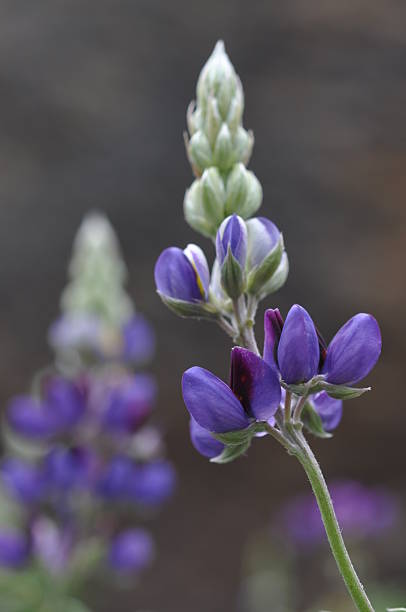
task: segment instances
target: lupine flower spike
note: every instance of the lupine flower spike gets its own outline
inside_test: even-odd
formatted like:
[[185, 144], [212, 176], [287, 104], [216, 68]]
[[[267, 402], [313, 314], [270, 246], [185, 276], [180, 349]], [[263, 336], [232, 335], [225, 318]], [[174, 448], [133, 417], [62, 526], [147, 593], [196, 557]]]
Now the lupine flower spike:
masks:
[[298, 305], [292, 306], [284, 319], [276, 307], [265, 312], [265, 339], [263, 355], [259, 354], [254, 332], [255, 315], [260, 301], [281, 288], [287, 279], [289, 264], [282, 235], [276, 224], [265, 217], [253, 217], [262, 203], [262, 189], [255, 175], [247, 168], [253, 145], [253, 135], [244, 129], [242, 122], [244, 99], [242, 85], [225, 51], [224, 44], [219, 41], [197, 80], [196, 101], [189, 106], [187, 117], [189, 134], [186, 138], [186, 149], [196, 179], [185, 194], [184, 211], [186, 220], [193, 229], [215, 241], [215, 258], [209, 278], [205, 255], [194, 245], [194, 255], [174, 247], [167, 249], [158, 259], [155, 270], [157, 290], [164, 303], [180, 315], [207, 318], [218, 323], [237, 345], [231, 352], [231, 377], [228, 385], [206, 369], [195, 366], [185, 371], [182, 381], [183, 398], [190, 417], [190, 433], [193, 445], [202, 455], [217, 463], [226, 463], [246, 453], [254, 438], [274, 438], [301, 462], [311, 483], [340, 573], [357, 608], [364, 612], [373, 612], [373, 608], [349, 559], [326, 484], [316, 460], [303, 433], [304, 429], [322, 438], [330, 437], [342, 418], [344, 400], [360, 396], [369, 389], [355, 386], [368, 375], [378, 360], [381, 350], [381, 334], [376, 320], [369, 314], [357, 314], [344, 325], [327, 346], [306, 309]]

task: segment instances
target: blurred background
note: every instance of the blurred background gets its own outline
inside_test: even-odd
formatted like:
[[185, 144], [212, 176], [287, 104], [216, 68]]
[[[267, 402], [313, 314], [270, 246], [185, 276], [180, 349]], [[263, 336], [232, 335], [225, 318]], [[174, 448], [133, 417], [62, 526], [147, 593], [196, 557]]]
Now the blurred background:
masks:
[[[371, 311], [381, 324], [384, 343], [383, 357], [369, 379], [374, 392], [347, 404], [343, 422], [332, 441], [312, 441], [328, 479], [346, 478], [389, 487], [401, 498], [406, 496], [404, 446], [406, 415], [403, 405], [406, 339], [406, 283], [405, 278], [406, 210], [403, 200], [406, 189], [406, 80], [406, 5], [396, 0], [291, 1], [284, 3], [207, 0], [203, 3], [158, 0], [2, 2], [0, 8], [0, 406], [13, 395], [27, 389], [32, 374], [49, 360], [45, 331], [57, 312], [73, 236], [85, 212], [95, 208], [106, 212], [118, 232], [130, 273], [130, 290], [139, 310], [148, 316], [158, 335], [158, 353], [153, 367], [160, 383], [160, 419], [166, 432], [168, 454], [179, 470], [178, 493], [154, 525], [159, 556], [136, 590], [118, 593], [89, 588], [88, 600], [97, 612], [139, 610], [162, 612], [226, 612], [240, 609], [246, 549], [253, 533], [267, 528], [273, 514], [291, 495], [308, 491], [300, 466], [273, 442], [253, 444], [248, 457], [225, 467], [212, 465], [193, 450], [188, 438], [188, 422], [180, 393], [181, 372], [196, 363], [227, 377], [230, 343], [215, 325], [180, 320], [167, 310], [154, 293], [153, 265], [163, 247], [196, 241], [212, 255], [212, 247], [188, 227], [182, 217], [183, 194], [192, 181], [182, 139], [187, 104], [193, 97], [198, 74], [218, 38], [224, 38], [228, 52], [242, 80], [246, 96], [245, 127], [253, 129], [256, 139], [251, 165], [264, 188], [264, 203], [260, 213], [270, 217], [282, 230], [292, 266], [288, 283], [266, 306], [278, 305], [284, 314], [294, 301], [308, 308], [328, 340], [354, 312]], [[404, 583], [406, 561], [401, 558], [381, 565], [381, 580]], [[308, 580], [318, 582], [319, 557]], [[258, 316], [258, 335], [262, 340], [262, 310]]]

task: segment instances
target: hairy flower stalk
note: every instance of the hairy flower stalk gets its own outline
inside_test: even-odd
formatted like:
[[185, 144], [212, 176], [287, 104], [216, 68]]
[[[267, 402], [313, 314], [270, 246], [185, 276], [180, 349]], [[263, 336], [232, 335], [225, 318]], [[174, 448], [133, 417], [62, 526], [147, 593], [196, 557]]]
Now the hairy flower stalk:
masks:
[[195, 366], [185, 371], [182, 381], [183, 398], [191, 417], [190, 430], [193, 446], [214, 463], [227, 463], [246, 453], [254, 438], [270, 435], [300, 461], [308, 477], [318, 504], [328, 539], [339, 570], [356, 607], [363, 612], [373, 612], [373, 608], [355, 571], [345, 546], [329, 492], [320, 468], [304, 435], [303, 430], [328, 439], [341, 420], [344, 400], [358, 397], [369, 389], [353, 386], [367, 376], [378, 360], [381, 350], [381, 337], [378, 324], [371, 315], [360, 313], [351, 318], [327, 345], [307, 311], [300, 305], [293, 305], [284, 321], [278, 309], [268, 309], [265, 314], [265, 340], [263, 354], [259, 351], [254, 332], [255, 315], [260, 301], [283, 286], [287, 278], [289, 266], [281, 232], [273, 222], [263, 217], [251, 218], [262, 202], [262, 190], [256, 176], [246, 168], [253, 145], [253, 136], [242, 127], [243, 93], [241, 83], [225, 51], [223, 43], [219, 41], [200, 75], [197, 87], [197, 99], [188, 109], [189, 136], [186, 140], [187, 151], [196, 179], [185, 195], [184, 210], [186, 220], [192, 228], [215, 241], [216, 255], [210, 275], [206, 257], [199, 247], [190, 244], [184, 251], [173, 246], [162, 253], [155, 267], [155, 279], [160, 298], [178, 315], [205, 319], [217, 322], [238, 346], [232, 350], [229, 385], [207, 370]]

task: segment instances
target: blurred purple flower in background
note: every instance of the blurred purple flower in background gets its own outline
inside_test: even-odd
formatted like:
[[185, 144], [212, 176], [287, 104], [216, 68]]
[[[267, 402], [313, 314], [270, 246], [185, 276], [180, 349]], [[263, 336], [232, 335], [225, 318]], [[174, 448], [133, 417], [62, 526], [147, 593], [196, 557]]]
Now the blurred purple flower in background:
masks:
[[[144, 520], [149, 511], [154, 513], [173, 494], [176, 484], [175, 469], [165, 458], [162, 436], [157, 428], [149, 422], [156, 403], [157, 389], [153, 376], [145, 372], [134, 372], [135, 366], [147, 364], [154, 352], [155, 342], [153, 330], [145, 318], [135, 313], [133, 305], [123, 288], [125, 269], [114, 233], [108, 221], [102, 215], [92, 215], [83, 222], [76, 239], [70, 270], [71, 279], [62, 296], [62, 316], [50, 327], [49, 340], [56, 353], [55, 365], [34, 378], [31, 394], [21, 395], [10, 402], [6, 413], [7, 425], [5, 440], [6, 455], [0, 466], [1, 491], [16, 505], [15, 518], [21, 529], [0, 529], [0, 565], [15, 568], [38, 560], [55, 582], [60, 574], [63, 581], [83, 558], [88, 559], [80, 572], [84, 577], [100, 566], [110, 566], [117, 571], [137, 573], [152, 562], [154, 551], [152, 536], [144, 529], [133, 528], [139, 509]], [[98, 553], [91, 553], [97, 543]], [[129, 530], [119, 532], [125, 524]]]
[[12, 569], [15, 569], [20, 567], [27, 561], [29, 553], [29, 546], [27, 537], [20, 531], [11, 528], [5, 529], [0, 527], [0, 567], [4, 567]]
[[[330, 489], [335, 510], [344, 534], [352, 538], [364, 538], [377, 537], [395, 525], [399, 509], [397, 499], [387, 489], [378, 487], [369, 487], [355, 481], [347, 480], [333, 482]], [[314, 546], [325, 542], [325, 534], [319, 510], [314, 498], [310, 493], [293, 499], [284, 506], [273, 526], [279, 530], [282, 525], [286, 534], [296, 546]]]

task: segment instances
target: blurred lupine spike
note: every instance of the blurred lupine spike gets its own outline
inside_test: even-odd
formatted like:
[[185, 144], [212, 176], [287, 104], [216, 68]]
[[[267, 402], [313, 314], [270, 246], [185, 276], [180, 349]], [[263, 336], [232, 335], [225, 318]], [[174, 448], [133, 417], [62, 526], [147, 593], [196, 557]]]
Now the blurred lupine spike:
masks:
[[[5, 447], [10, 449], [0, 468], [0, 478], [3, 490], [15, 508], [13, 519], [21, 531], [0, 530], [0, 564], [17, 570], [25, 561], [31, 572], [39, 567], [52, 585], [69, 584], [78, 571], [86, 577], [108, 561], [116, 571], [137, 574], [153, 560], [154, 546], [152, 537], [147, 531], [132, 527], [141, 509], [143, 519], [151, 512], [155, 512], [173, 493], [176, 483], [176, 472], [166, 459], [161, 432], [147, 421], [155, 405], [157, 388], [152, 374], [133, 372], [136, 366], [150, 360], [154, 349], [154, 334], [146, 319], [137, 314], [124, 288], [126, 270], [115, 234], [108, 220], [102, 214], [91, 214], [82, 223], [75, 240], [70, 268], [70, 281], [62, 300], [63, 316], [51, 327], [50, 340], [57, 354], [56, 364], [36, 376], [32, 394], [21, 395], [9, 403]], [[209, 284], [209, 273], [203, 253], [198, 247], [189, 244], [183, 257], [195, 282], [195, 292], [203, 302]], [[126, 523], [132, 528], [116, 537], [114, 533], [122, 526], [124, 506]], [[22, 460], [16, 453], [24, 446], [26, 460]], [[97, 521], [90, 523], [88, 517], [97, 515]]]

